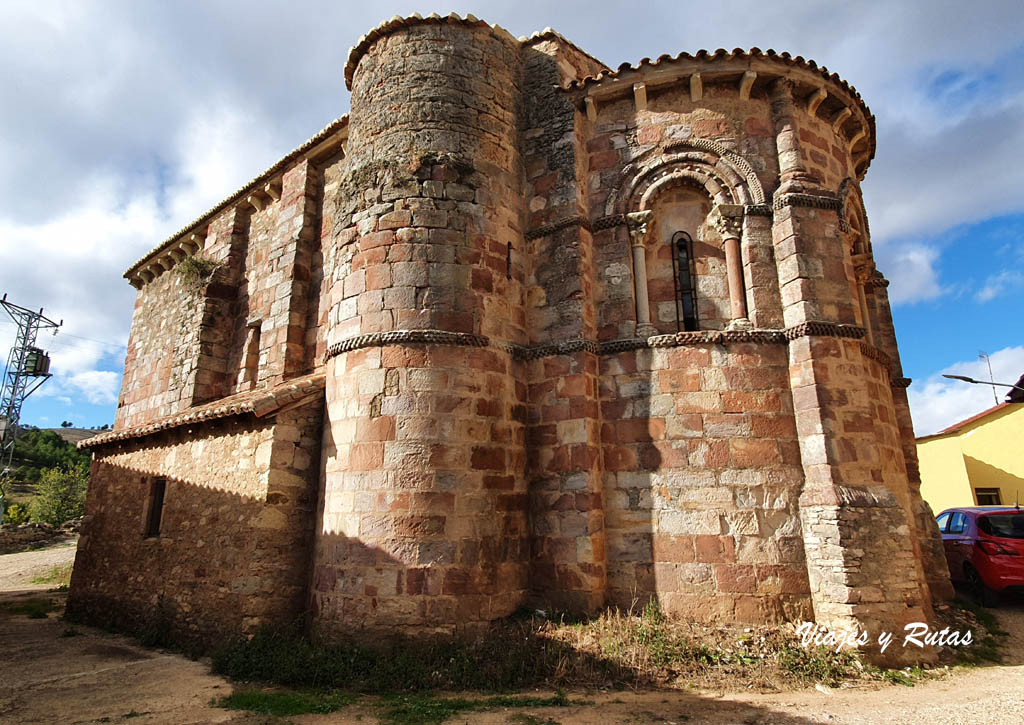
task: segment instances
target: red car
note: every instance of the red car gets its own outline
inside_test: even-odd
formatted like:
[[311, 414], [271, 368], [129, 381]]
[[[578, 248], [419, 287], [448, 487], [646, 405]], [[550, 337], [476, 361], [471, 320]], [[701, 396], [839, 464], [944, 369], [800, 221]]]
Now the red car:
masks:
[[1016, 507], [996, 506], [977, 506], [948, 509], [937, 516], [937, 521], [942, 538], [951, 577], [954, 581], [966, 581], [983, 606], [997, 606], [1000, 593], [1012, 588], [1024, 588], [1024, 511]]

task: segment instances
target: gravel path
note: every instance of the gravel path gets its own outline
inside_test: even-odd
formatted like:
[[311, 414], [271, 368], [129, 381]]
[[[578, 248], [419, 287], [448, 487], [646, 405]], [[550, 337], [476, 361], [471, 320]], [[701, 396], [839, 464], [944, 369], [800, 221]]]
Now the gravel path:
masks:
[[73, 564], [75, 556], [78, 536], [68, 539], [63, 539], [45, 548], [13, 554], [0, 555], [0, 592], [8, 591], [44, 590], [55, 586], [50, 583], [31, 583], [33, 578], [44, 577], [57, 567]]
[[[208, 663], [142, 647], [130, 639], [81, 626], [69, 627], [55, 612], [42, 620], [5, 613], [4, 603], [39, 595], [51, 585], [31, 584], [31, 579], [74, 560], [75, 542], [65, 541], [42, 550], [0, 556], [0, 722], [33, 722], [244, 723], [283, 722], [274, 719], [210, 707], [211, 700], [231, 692], [232, 683], [210, 674]], [[994, 610], [1003, 626], [1011, 634], [1004, 650], [1009, 664], [958, 670], [943, 678], [908, 687], [882, 686], [829, 690], [825, 688], [773, 694], [656, 691], [646, 692], [571, 693], [570, 698], [588, 700], [593, 704], [563, 708], [500, 710], [458, 716], [451, 723], [592, 723], [596, 725], [619, 723], [734, 723], [795, 725], [807, 723], [964, 724], [1024, 722], [1024, 600]], [[330, 716], [306, 716], [289, 718], [294, 723], [375, 722], [376, 700], [362, 697], [356, 704]], [[63, 594], [50, 592], [45, 595], [61, 603]]]

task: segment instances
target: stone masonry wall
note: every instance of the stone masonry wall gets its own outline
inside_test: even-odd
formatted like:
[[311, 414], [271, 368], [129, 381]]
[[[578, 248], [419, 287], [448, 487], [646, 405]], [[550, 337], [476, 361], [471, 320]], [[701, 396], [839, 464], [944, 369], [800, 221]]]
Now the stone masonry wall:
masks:
[[707, 621], [779, 621], [809, 617], [808, 586], [797, 503], [803, 480], [791, 400], [785, 388], [787, 373], [785, 346], [777, 344], [733, 343], [716, 345], [700, 344], [623, 352], [602, 358], [601, 381], [609, 562], [609, 601], [623, 607], [655, 595], [666, 611]]
[[[176, 638], [211, 645], [236, 634], [252, 634], [263, 626], [301, 623], [306, 606], [322, 416], [322, 404], [314, 403], [267, 419], [233, 418], [175, 430], [134, 441], [106, 446], [94, 457], [84, 525], [73, 573], [67, 612], [74, 620], [140, 632], [167, 625]], [[145, 537], [149, 487], [155, 477], [167, 478], [159, 536]]]

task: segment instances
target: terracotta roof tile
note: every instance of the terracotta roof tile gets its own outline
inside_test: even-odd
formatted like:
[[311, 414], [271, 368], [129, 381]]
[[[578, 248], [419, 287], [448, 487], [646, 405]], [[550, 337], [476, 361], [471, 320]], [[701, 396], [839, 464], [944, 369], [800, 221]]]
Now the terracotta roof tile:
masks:
[[293, 379], [272, 388], [241, 393], [205, 405], [194, 407], [184, 412], [143, 425], [117, 431], [107, 432], [81, 441], [76, 445], [80, 449], [91, 448], [110, 443], [132, 439], [199, 422], [246, 414], [263, 417], [293, 402], [315, 395], [325, 388], [325, 373], [315, 373], [299, 378]]

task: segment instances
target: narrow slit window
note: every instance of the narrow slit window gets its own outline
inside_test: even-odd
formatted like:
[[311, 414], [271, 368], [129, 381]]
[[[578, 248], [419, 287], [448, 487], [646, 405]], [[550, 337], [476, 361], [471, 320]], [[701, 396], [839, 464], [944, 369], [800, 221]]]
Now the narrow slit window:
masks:
[[511, 281], [512, 277], [512, 244], [510, 241], [507, 245], [506, 268], [506, 278]]
[[145, 536], [148, 538], [159, 536], [160, 532], [165, 492], [166, 484], [166, 478], [156, 478], [151, 481], [148, 501]]
[[676, 303], [677, 331], [695, 331], [699, 329], [696, 301], [696, 278], [693, 254], [693, 240], [687, 232], [681, 231], [674, 234], [672, 238], [673, 252], [672, 256]]

